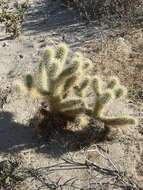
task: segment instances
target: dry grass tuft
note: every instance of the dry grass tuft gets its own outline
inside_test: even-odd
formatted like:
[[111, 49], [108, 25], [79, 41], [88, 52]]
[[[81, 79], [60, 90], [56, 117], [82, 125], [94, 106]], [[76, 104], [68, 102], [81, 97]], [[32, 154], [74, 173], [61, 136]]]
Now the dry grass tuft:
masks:
[[86, 0], [63, 0], [66, 5], [68, 6], [72, 6], [79, 10], [82, 17], [88, 20], [100, 19], [101, 21], [102, 17], [105, 21], [107, 19], [113, 21], [113, 18], [115, 22], [118, 20], [123, 20], [134, 23], [139, 23], [143, 21], [142, 17], [143, 7], [143, 1], [141, 0], [135, 0], [137, 1], [129, 0]]
[[11, 9], [11, 5], [9, 1], [2, 1], [4, 0], [0, 1], [0, 23], [2, 23], [3, 24], [5, 28], [5, 32], [11, 34], [11, 37], [15, 38], [19, 36], [22, 30], [22, 23], [24, 20], [24, 15], [26, 11], [28, 8], [28, 2], [27, 0], [24, 2], [20, 4], [21, 3], [15, 2], [13, 9], [12, 7]]

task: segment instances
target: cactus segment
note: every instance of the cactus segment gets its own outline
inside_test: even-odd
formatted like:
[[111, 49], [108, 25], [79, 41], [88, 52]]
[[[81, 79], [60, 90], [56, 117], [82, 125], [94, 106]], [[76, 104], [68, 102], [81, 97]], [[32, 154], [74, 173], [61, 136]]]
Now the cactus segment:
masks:
[[114, 118], [106, 117], [101, 117], [101, 119], [100, 120], [105, 123], [105, 124], [110, 126], [115, 127], [120, 126], [118, 127], [129, 125], [137, 125], [137, 120], [135, 118], [131, 117], [127, 117], [123, 116], [125, 117], [112, 117]]

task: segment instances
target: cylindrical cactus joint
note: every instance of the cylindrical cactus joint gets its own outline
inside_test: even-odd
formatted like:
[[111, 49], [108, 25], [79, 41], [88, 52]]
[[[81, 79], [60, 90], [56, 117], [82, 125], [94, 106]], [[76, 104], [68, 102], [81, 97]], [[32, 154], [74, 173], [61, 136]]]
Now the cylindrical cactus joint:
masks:
[[115, 90], [115, 94], [116, 98], [119, 98], [127, 95], [127, 89], [123, 86], [119, 87], [119, 88]]
[[60, 43], [60, 44], [57, 49], [56, 54], [56, 59], [58, 59], [62, 62], [64, 62], [67, 56], [69, 50], [66, 44], [64, 43]]
[[46, 48], [43, 54], [42, 61], [43, 63], [47, 64], [52, 61], [52, 60], [54, 57], [55, 52], [53, 48], [47, 47], [49, 48]]
[[33, 86], [33, 77], [29, 74], [25, 76], [24, 85], [25, 83], [26, 88], [31, 89]]
[[110, 77], [109, 84], [108, 82], [107, 88], [113, 89], [117, 87], [120, 83], [118, 78], [116, 77], [112, 77], [111, 79]]

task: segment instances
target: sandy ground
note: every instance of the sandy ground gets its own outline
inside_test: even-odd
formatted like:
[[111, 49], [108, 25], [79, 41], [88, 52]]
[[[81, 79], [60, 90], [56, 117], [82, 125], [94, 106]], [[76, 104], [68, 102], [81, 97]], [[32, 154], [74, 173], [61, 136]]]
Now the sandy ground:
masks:
[[[138, 30], [134, 33], [125, 34], [125, 39], [131, 44], [133, 57], [123, 54], [120, 59], [118, 53], [118, 44], [116, 40], [123, 31], [110, 29], [105, 25], [90, 24], [88, 25], [81, 23], [80, 19], [76, 12], [72, 10], [68, 10], [61, 6], [59, 1], [45, 0], [31, 0], [29, 9], [24, 22], [22, 35], [14, 40], [10, 40], [4, 32], [2, 25], [0, 28], [0, 160], [4, 160], [11, 156], [15, 158], [20, 163], [20, 167], [38, 173], [31, 173], [18, 188], [22, 190], [55, 189], [62, 189], [66, 190], [79, 189], [139, 189], [143, 188], [143, 125], [142, 127], [143, 105], [142, 100], [143, 96], [142, 92], [143, 82], [142, 84], [143, 58], [142, 53], [143, 48], [142, 41], [143, 39], [142, 30]], [[25, 74], [29, 72], [33, 72], [37, 65], [41, 53], [45, 46], [50, 45], [54, 46], [62, 41], [66, 41], [73, 50], [80, 50], [95, 62], [95, 73], [102, 74], [106, 77], [113, 74], [117, 74], [130, 90], [130, 99], [128, 102], [132, 114], [140, 118], [140, 122], [139, 126], [121, 131], [119, 131], [118, 137], [111, 141], [98, 143], [86, 148], [75, 151], [70, 149], [68, 140], [63, 142], [62, 136], [50, 142], [42, 142], [37, 139], [34, 133], [34, 129], [29, 125], [29, 121], [34, 115], [40, 105], [39, 102], [35, 101], [28, 97], [24, 97], [16, 93], [14, 85], [16, 80], [20, 79]], [[124, 109], [120, 104], [120, 109], [119, 106], [114, 106], [114, 111]], [[136, 37], [137, 42], [133, 44], [132, 35]], [[106, 43], [102, 43], [104, 39], [108, 39]], [[112, 44], [114, 38], [116, 42]]]

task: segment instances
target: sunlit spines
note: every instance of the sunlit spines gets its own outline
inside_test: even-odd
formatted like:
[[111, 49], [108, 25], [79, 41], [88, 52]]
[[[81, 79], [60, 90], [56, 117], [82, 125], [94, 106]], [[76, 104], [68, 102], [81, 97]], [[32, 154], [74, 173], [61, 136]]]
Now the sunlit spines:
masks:
[[95, 94], [98, 96], [100, 96], [102, 89], [102, 81], [100, 77], [94, 77], [91, 81], [91, 85]]
[[120, 85], [120, 82], [118, 78], [116, 77], [110, 77], [109, 82], [108, 80], [107, 88], [112, 89], [113, 89]]
[[36, 77], [37, 75], [36, 83], [37, 81], [37, 88], [42, 91], [48, 91], [49, 89], [49, 84], [50, 86], [49, 81], [47, 70], [47, 69], [46, 65], [44, 63], [40, 63], [38, 71]]
[[110, 90], [106, 91], [106, 92], [101, 94], [101, 95], [96, 98], [96, 101], [93, 112], [94, 116], [98, 118], [99, 117], [104, 113], [104, 110], [109, 103], [110, 103], [113, 98], [113, 94], [112, 91], [108, 91]]
[[59, 60], [61, 64], [61, 68], [63, 66], [67, 58], [67, 57], [69, 50], [68, 46], [64, 43], [60, 43], [57, 47], [55, 58]]
[[114, 90], [115, 96], [117, 98], [126, 97], [128, 93], [127, 90], [127, 88], [123, 86], [119, 86], [118, 88]]
[[72, 99], [67, 99], [61, 102], [59, 106], [61, 110], [65, 110], [63, 111], [70, 109], [68, 110], [80, 107], [82, 104], [83, 106], [83, 101], [79, 98], [74, 98], [76, 99], [70, 98]]
[[53, 48], [49, 47], [47, 47], [44, 52], [42, 58], [42, 62], [46, 65], [50, 64], [53, 60], [55, 55], [55, 50]]

